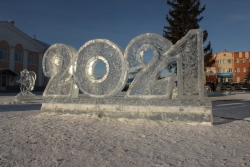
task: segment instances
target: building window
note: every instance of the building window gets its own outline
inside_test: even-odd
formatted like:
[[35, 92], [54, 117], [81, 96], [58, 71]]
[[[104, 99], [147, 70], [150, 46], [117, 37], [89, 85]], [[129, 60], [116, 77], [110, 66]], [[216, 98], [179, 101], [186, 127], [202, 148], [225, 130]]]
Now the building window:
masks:
[[239, 63], [239, 59], [237, 57], [236, 59], [236, 63]]
[[220, 68], [219, 71], [221, 74], [223, 72], [223, 68]]
[[230, 68], [229, 67], [228, 72], [232, 72], [232, 68]]
[[22, 51], [20, 50], [15, 50], [15, 61], [18, 62], [22, 62]]
[[227, 60], [225, 59], [223, 59], [223, 64], [226, 64], [227, 62]]
[[222, 78], [218, 78], [218, 83], [221, 83], [222, 82]]
[[0, 47], [0, 60], [7, 60], [7, 48]]
[[33, 64], [35, 64], [35, 57], [33, 53], [30, 53], [28, 57], [28, 63]]
[[221, 60], [218, 60], [218, 64], [221, 64]]
[[244, 59], [243, 57], [242, 62], [245, 63], [246, 61], [245, 57]]
[[237, 72], [240, 72], [240, 68], [237, 68]]
[[225, 67], [224, 72], [227, 73], [227, 68], [226, 69]]
[[240, 77], [237, 77], [237, 82], [240, 82]]
[[231, 61], [233, 60], [229, 59], [228, 58], [227, 63], [231, 64], [233, 62]]
[[246, 68], [243, 68], [243, 72], [246, 72]]

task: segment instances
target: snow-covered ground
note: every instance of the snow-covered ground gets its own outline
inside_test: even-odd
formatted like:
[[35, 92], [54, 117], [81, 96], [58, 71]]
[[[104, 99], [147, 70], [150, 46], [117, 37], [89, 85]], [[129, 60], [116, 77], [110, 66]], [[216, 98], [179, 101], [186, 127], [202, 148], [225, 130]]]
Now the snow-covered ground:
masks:
[[250, 93], [232, 93], [232, 95], [208, 98], [213, 101], [214, 125], [200, 124], [189, 124], [167, 123], [160, 121], [138, 120], [119, 119], [99, 118], [94, 115], [59, 115], [51, 113], [41, 113], [40, 110], [42, 100], [41, 93], [37, 95], [35, 100], [24, 102], [13, 100], [15, 93], [11, 94], [0, 93], [0, 166], [43, 166], [48, 167], [61, 166], [65, 167], [90, 166], [144, 166], [165, 166], [230, 166], [234, 167], [239, 166], [250, 166]]

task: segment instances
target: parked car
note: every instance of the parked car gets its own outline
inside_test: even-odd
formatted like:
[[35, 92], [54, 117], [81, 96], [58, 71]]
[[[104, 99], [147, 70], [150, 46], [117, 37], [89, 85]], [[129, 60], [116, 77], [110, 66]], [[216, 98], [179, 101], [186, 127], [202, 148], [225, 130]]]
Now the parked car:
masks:
[[242, 82], [238, 83], [233, 83], [233, 84], [235, 88], [235, 90], [246, 91], [250, 91], [250, 84], [249, 84], [245, 82]]
[[233, 83], [229, 82], [225, 82], [223, 83], [219, 83], [216, 88], [217, 91], [226, 90], [235, 91], [235, 87]]
[[132, 82], [134, 78], [129, 78], [127, 81], [126, 85], [125, 86], [122, 91], [127, 91]]
[[205, 84], [205, 88], [209, 91], [211, 92], [216, 90], [216, 87], [214, 83], [212, 82], [206, 82]]

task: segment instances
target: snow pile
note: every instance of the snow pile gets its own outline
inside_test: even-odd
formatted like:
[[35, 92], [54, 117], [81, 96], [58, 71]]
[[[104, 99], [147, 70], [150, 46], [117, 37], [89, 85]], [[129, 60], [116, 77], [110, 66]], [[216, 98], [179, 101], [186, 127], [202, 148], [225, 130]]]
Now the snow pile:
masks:
[[20, 101], [16, 99], [12, 100], [9, 100], [3, 101], [2, 100], [0, 104], [6, 104], [4, 105], [13, 104], [24, 104], [28, 102], [26, 101]]
[[[61, 115], [50, 113], [43, 113], [39, 110], [31, 110], [30, 106], [39, 104], [5, 105], [0, 106], [0, 166], [61, 166], [65, 167], [72, 166], [153, 166], [218, 166], [250, 166], [250, 123], [247, 119], [249, 118], [249, 101], [238, 102], [222, 101], [217, 100], [213, 102], [214, 114], [214, 125], [192, 124], [187, 124], [167, 123], [160, 121], [140, 120], [118, 119], [100, 118], [95, 115], [73, 115], [67, 114]], [[6, 111], [6, 107], [13, 108], [13, 110]], [[18, 106], [18, 111], [14, 106]], [[239, 95], [247, 98], [248, 96]]]

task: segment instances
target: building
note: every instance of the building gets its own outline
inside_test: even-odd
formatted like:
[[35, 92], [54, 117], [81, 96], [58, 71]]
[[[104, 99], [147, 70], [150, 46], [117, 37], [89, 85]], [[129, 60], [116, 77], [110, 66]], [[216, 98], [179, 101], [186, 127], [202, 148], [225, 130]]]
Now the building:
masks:
[[224, 52], [220, 52], [215, 54], [214, 57], [216, 61], [215, 66], [216, 64], [216, 69], [217, 73], [216, 73], [218, 80], [218, 82], [233, 82], [234, 72], [233, 74], [234, 64], [233, 62], [234, 58], [234, 54], [235, 53], [226, 51]]
[[215, 54], [213, 54], [212, 58], [215, 59], [215, 64], [211, 67], [207, 68], [206, 75], [206, 80], [208, 81], [212, 81], [216, 83], [225, 82], [231, 82], [235, 83], [244, 82], [250, 82], [250, 80], [246, 78], [245, 77], [247, 73], [248, 68], [250, 64], [250, 52], [233, 52], [225, 51], [223, 52], [219, 52]]
[[43, 89], [47, 83], [47, 78], [44, 77], [42, 69], [42, 60], [44, 53], [49, 46], [49, 45], [38, 40], [32, 38], [14, 26], [14, 21], [0, 21], [0, 91], [11, 90], [18, 90], [21, 85], [15, 82], [19, 79], [20, 71], [26, 69], [29, 71], [34, 71], [37, 77], [35, 85], [35, 90]]
[[250, 52], [234, 52], [234, 82], [250, 82], [250, 80], [246, 78], [245, 77], [247, 73], [248, 68], [250, 64]]

